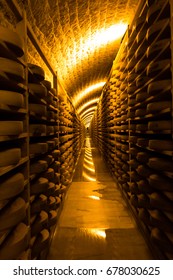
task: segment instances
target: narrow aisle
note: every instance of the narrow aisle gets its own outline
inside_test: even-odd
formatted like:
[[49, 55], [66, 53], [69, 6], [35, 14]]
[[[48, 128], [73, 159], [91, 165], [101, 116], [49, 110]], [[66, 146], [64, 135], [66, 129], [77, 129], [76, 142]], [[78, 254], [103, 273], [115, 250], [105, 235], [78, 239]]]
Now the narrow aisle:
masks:
[[108, 260], [115, 259], [119, 260], [130, 259], [151, 259], [153, 258], [144, 240], [123, 200], [120, 192], [109, 172], [97, 149], [92, 146], [89, 138], [87, 136], [85, 146], [82, 150], [81, 156], [74, 175], [73, 182], [68, 190], [63, 209], [57, 226], [55, 232], [49, 252], [48, 259], [75, 260]]

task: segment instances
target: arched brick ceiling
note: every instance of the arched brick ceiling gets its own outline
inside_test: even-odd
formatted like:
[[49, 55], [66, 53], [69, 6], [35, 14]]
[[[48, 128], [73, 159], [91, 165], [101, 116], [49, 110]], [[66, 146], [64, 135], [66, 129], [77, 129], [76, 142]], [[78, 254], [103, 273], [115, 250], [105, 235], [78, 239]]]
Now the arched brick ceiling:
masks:
[[[106, 30], [112, 26], [119, 23], [129, 24], [133, 18], [139, 0], [18, 0], [18, 3], [25, 6], [27, 13], [27, 18], [31, 25], [44, 50], [58, 74], [58, 76], [65, 89], [74, 102], [85, 89], [95, 84], [106, 81], [119, 46], [121, 38], [108, 43], [104, 45], [99, 45], [98, 34]], [[78, 100], [77, 108], [89, 101], [99, 96], [101, 92], [101, 87], [96, 90], [92, 90], [83, 97]], [[30, 46], [29, 58], [32, 63], [39, 63], [39, 57]]]

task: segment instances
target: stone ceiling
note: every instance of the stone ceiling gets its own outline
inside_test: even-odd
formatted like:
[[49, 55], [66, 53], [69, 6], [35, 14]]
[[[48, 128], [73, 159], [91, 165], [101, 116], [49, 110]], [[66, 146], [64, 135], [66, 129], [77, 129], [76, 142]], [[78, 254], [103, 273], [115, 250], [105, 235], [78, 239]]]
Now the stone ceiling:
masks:
[[[119, 46], [123, 33], [118, 39], [102, 43], [98, 34], [101, 34], [106, 39], [104, 32], [116, 24], [124, 24], [127, 26], [132, 20], [139, 1], [140, 0], [17, 0], [20, 6], [25, 6], [27, 18], [31, 25], [44, 51], [49, 58], [58, 75], [60, 81], [72, 100], [77, 109], [85, 115], [84, 111], [87, 110], [89, 105], [84, 105], [85, 103], [98, 98], [101, 92], [102, 84], [98, 88], [86, 91], [87, 88], [96, 84], [105, 82], [112, 66], [113, 61], [119, 48]], [[29, 62], [43, 64], [37, 54], [30, 45], [29, 54]], [[47, 71], [47, 76], [49, 79], [49, 74]], [[96, 106], [96, 102], [91, 104]], [[115, 28], [114, 34], [117, 32]], [[84, 106], [84, 109], [79, 107]]]

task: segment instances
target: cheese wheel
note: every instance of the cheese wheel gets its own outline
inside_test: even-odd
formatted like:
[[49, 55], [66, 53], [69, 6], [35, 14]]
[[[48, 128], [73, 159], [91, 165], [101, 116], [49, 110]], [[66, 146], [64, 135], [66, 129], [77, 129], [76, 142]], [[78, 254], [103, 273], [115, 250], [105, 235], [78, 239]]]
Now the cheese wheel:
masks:
[[139, 165], [140, 164], [136, 159], [132, 159], [129, 161], [129, 165], [133, 168], [136, 169]]
[[151, 241], [155, 244], [161, 249], [167, 252], [168, 252], [172, 253], [173, 249], [173, 245], [172, 244], [162, 231], [157, 228], [152, 228], [151, 233]]
[[24, 42], [22, 37], [15, 31], [8, 28], [7, 28], [0, 26], [0, 40], [2, 40], [6, 45], [9, 49], [10, 50], [18, 57], [20, 57], [24, 55]]
[[56, 196], [60, 195], [60, 191], [61, 185], [60, 184], [56, 184], [55, 186], [55, 190], [54, 195]]
[[144, 222], [148, 227], [151, 223], [150, 220], [150, 216], [148, 212], [145, 208], [139, 208], [138, 211], [138, 216], [142, 222]]
[[6, 167], [4, 166], [14, 165], [18, 163], [20, 161], [21, 157], [21, 150], [17, 148], [12, 148], [7, 150], [1, 151], [0, 152], [0, 167]]
[[154, 169], [155, 170], [162, 171], [173, 172], [173, 162], [171, 160], [164, 158], [163, 158], [154, 157], [150, 158], [148, 163], [149, 167]]
[[148, 128], [149, 130], [158, 131], [171, 130], [172, 128], [172, 122], [173, 121], [169, 120], [164, 121], [161, 120], [157, 121], [152, 121], [148, 123]]
[[49, 208], [46, 208], [50, 211], [51, 210], [55, 210], [56, 208], [56, 198], [52, 196], [49, 196], [48, 199], [48, 203], [47, 207]]
[[8, 260], [17, 259], [21, 253], [25, 250], [26, 250], [29, 245], [29, 227], [24, 224], [25, 223], [19, 223], [14, 229], [8, 236], [1, 246], [0, 249], [0, 259], [3, 260]]
[[152, 193], [150, 196], [150, 203], [153, 208], [159, 209], [163, 211], [173, 212], [172, 201], [171, 201], [164, 196], [160, 193]]
[[37, 136], [39, 136], [43, 134], [46, 134], [46, 125], [40, 124], [31, 124], [30, 123], [29, 128], [30, 135]]
[[161, 111], [165, 109], [169, 109], [167, 108], [171, 109], [171, 101], [164, 101], [160, 102], [153, 102], [148, 104], [147, 107], [147, 113], [153, 113]]
[[141, 108], [143, 109], [137, 109], [135, 112], [135, 116], [138, 117], [142, 117], [146, 115], [146, 108]]
[[51, 89], [51, 82], [47, 80], [43, 80], [42, 83], [47, 89], [48, 90], [50, 91]]
[[31, 229], [31, 233], [32, 237], [34, 235], [40, 234], [38, 233], [45, 228], [47, 228], [48, 224], [48, 216], [47, 212], [43, 211], [41, 211], [37, 216], [33, 223], [32, 222]]
[[141, 102], [145, 100], [149, 97], [149, 93], [147, 92], [139, 92], [136, 96], [136, 100], [137, 102]]
[[60, 177], [60, 173], [55, 173], [53, 181], [55, 184], [59, 183]]
[[54, 177], [54, 169], [52, 168], [48, 168], [47, 170], [42, 176], [50, 181], [53, 181]]
[[147, 90], [150, 96], [157, 94], [158, 94], [163, 91], [170, 91], [171, 89], [171, 80], [167, 79], [169, 80], [163, 80], [155, 81], [151, 82], [148, 86], [148, 89]]
[[137, 124], [136, 126], [136, 130], [139, 131], [147, 131], [148, 129], [148, 124]]
[[52, 210], [48, 212], [49, 217], [48, 222], [48, 227], [50, 227], [56, 224], [57, 220], [57, 212], [54, 210]]
[[41, 251], [45, 249], [48, 246], [49, 242], [49, 231], [47, 229], [43, 229], [38, 235], [36, 238], [34, 243], [32, 247], [32, 251], [31, 254], [32, 258], [33, 258], [39, 255]]
[[171, 140], [149, 140], [149, 148], [152, 149], [156, 150], [157, 151], [173, 151], [173, 141]]
[[31, 70], [34, 75], [37, 80], [38, 78], [38, 81], [43, 81], [45, 76], [45, 74], [43, 68], [42, 68], [39, 66], [34, 64], [28, 63], [28, 66], [30, 70]]
[[52, 126], [48, 126], [47, 124], [46, 129], [46, 131], [47, 135], [55, 133], [54, 132], [54, 127]]
[[161, 211], [157, 210], [151, 210], [149, 211], [150, 215], [150, 218], [151, 222], [154, 227], [157, 227], [167, 232], [167, 231], [169, 232], [173, 232], [173, 225], [171, 221], [170, 223], [170, 221]]
[[53, 182], [49, 182], [49, 186], [48, 187], [44, 193], [46, 196], [56, 195], [54, 194], [55, 190], [55, 183]]
[[170, 51], [172, 51], [168, 48], [170, 48], [170, 38], [166, 38], [168, 39], [165, 39], [157, 41], [153, 44], [148, 47], [147, 52], [147, 57], [149, 58], [153, 58], [160, 54], [161, 54], [162, 57], [163, 55], [163, 50], [165, 50], [164, 53], [165, 58], [169, 58], [170, 56]]
[[10, 59], [0, 57], [0, 61], [1, 69], [8, 77], [14, 81], [19, 82], [24, 82], [25, 78], [25, 73], [23, 65], [17, 62]]
[[31, 214], [38, 213], [45, 209], [47, 205], [47, 197], [44, 195], [42, 194], [40, 195], [36, 198], [34, 200], [31, 204], [30, 208], [31, 210]]
[[56, 209], [60, 206], [61, 202], [61, 198], [57, 196], [55, 197], [56, 199]]
[[48, 166], [54, 161], [53, 156], [51, 155], [47, 155], [42, 159], [45, 161], [46, 161]]
[[39, 160], [36, 162], [34, 162], [30, 164], [30, 174], [37, 174], [43, 172], [47, 170], [48, 166], [47, 162], [44, 160]]
[[62, 194], [66, 192], [67, 188], [66, 186], [62, 185], [59, 190], [59, 194]]
[[46, 111], [46, 105], [38, 104], [29, 103], [29, 108], [30, 112], [34, 112], [36, 115], [46, 117], [47, 113], [46, 115], [47, 112]]
[[53, 168], [55, 172], [58, 172], [60, 167], [60, 163], [61, 164], [59, 161], [55, 161], [51, 166], [51, 168]]
[[145, 138], [138, 138], [137, 140], [137, 144], [142, 147], [147, 147], [149, 142], [149, 140]]
[[10, 106], [14, 106], [15, 107], [20, 108], [24, 107], [24, 99], [23, 95], [17, 92], [12, 91], [0, 90], [0, 103], [3, 104]]
[[0, 200], [10, 199], [11, 198], [17, 195], [21, 192], [23, 191], [24, 187], [24, 177], [22, 173], [16, 173], [16, 174], [4, 179], [0, 181]]
[[138, 152], [137, 155], [137, 157], [136, 157], [139, 162], [143, 163], [147, 163], [149, 159], [151, 156], [152, 155], [148, 152]]
[[153, 170], [149, 168], [145, 165], [139, 165], [137, 168], [137, 173], [141, 176], [145, 178], [149, 177], [153, 172]]
[[25, 202], [22, 198], [18, 197], [17, 199], [8, 206], [8, 205], [4, 208], [1, 210], [0, 217], [0, 231], [3, 230], [10, 228], [14, 226], [20, 222], [25, 218], [26, 214], [26, 206]]
[[28, 86], [29, 90], [33, 91], [37, 96], [41, 98], [45, 98], [47, 95], [47, 89], [42, 85], [41, 84], [29, 83]]
[[31, 195], [34, 194], [40, 194], [46, 192], [46, 190], [47, 190], [49, 186], [49, 182], [48, 179], [40, 177], [40, 178], [33, 183], [31, 183], [30, 190]]
[[150, 174], [149, 181], [150, 185], [159, 190], [168, 191], [172, 192], [172, 180], [164, 176], [162, 176], [158, 174], [152, 174], [151, 176]]
[[171, 63], [170, 59], [165, 59], [167, 60], [162, 60], [158, 61], [157, 59], [157, 61], [153, 61], [148, 65], [147, 70], [147, 75], [152, 78], [153, 77], [158, 74], [162, 71], [164, 70], [166, 70], [164, 71], [169, 70], [170, 73], [170, 61]]
[[163, 30], [164, 31], [167, 30], [167, 36], [166, 36], [168, 39], [170, 36], [170, 27], [169, 25], [170, 23], [168, 18], [166, 19], [159, 20], [155, 22], [148, 28], [147, 35], [146, 34], [147, 40], [150, 42], [148, 43], [152, 43], [158, 35], [160, 33], [161, 33], [160, 35], [161, 39], [165, 39], [165, 37], [162, 37], [161, 36], [162, 32], [164, 34]]
[[153, 192], [154, 192], [154, 190], [152, 186], [147, 182], [149, 181], [142, 179], [144, 180], [141, 180], [137, 182], [138, 188], [142, 194], [143, 193], [149, 194]]
[[33, 154], [42, 154], [47, 152], [48, 151], [48, 147], [47, 143], [34, 143], [29, 145], [29, 149], [30, 155]]
[[59, 150], [55, 149], [57, 150], [52, 151], [52, 155], [56, 161], [57, 160], [58, 160], [61, 153], [60, 154], [60, 150]]
[[132, 194], [136, 194], [136, 195], [141, 193], [139, 189], [138, 190], [138, 186], [137, 183], [134, 182], [130, 182], [129, 185], [129, 189], [131, 193]]
[[23, 131], [23, 122], [21, 121], [0, 121], [0, 136], [7, 136], [5, 135], [11, 136], [18, 135], [22, 133]]
[[55, 140], [50, 140], [48, 141], [45, 142], [48, 144], [48, 151], [52, 151], [55, 147]]

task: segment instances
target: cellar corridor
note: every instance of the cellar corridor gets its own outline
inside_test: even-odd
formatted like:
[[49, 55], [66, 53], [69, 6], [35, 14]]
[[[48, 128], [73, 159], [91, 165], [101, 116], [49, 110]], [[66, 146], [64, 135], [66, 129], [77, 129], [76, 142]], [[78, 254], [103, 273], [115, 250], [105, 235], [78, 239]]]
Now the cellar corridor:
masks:
[[62, 212], [51, 243], [48, 259], [65, 260], [103, 260], [114, 259], [121, 260], [129, 259], [134, 260], [151, 259], [153, 258], [139, 230], [136, 225], [134, 220], [129, 211], [115, 182], [111, 176], [99, 152], [93, 145], [90, 138], [86, 137], [85, 145], [82, 151], [73, 179], [73, 181], [67, 193]]

